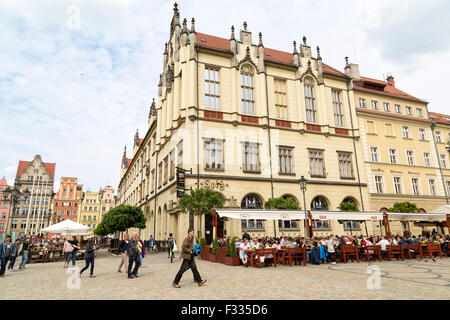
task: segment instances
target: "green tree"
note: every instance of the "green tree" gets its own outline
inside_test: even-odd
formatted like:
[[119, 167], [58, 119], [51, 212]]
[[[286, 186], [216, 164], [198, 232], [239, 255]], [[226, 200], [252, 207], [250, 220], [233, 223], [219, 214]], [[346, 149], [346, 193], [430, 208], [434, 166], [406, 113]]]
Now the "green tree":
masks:
[[393, 207], [388, 209], [388, 212], [410, 213], [420, 213], [420, 209], [418, 208], [416, 204], [408, 202], [402, 202], [398, 203], [399, 202], [395, 203]]
[[123, 232], [129, 228], [133, 228], [144, 229], [146, 226], [146, 219], [141, 209], [138, 207], [131, 206], [122, 204], [117, 207], [112, 209], [106, 213], [103, 217], [101, 222], [94, 231], [95, 234], [102, 235], [110, 234], [118, 231]]
[[277, 198], [272, 198], [267, 200], [264, 205], [265, 209], [269, 209], [271, 210], [275, 209], [286, 210], [295, 210], [299, 209], [299, 205], [291, 198], [284, 198], [281, 197]]
[[222, 208], [224, 204], [224, 200], [219, 193], [215, 192], [210, 189], [202, 188], [203, 189], [191, 190], [190, 194], [186, 194], [181, 198], [179, 202], [179, 206], [182, 212], [191, 214], [197, 216], [209, 214], [212, 215], [215, 208]]
[[343, 201], [337, 209], [338, 209], [342, 211], [358, 211], [358, 209], [356, 203], [352, 202], [345, 202]]

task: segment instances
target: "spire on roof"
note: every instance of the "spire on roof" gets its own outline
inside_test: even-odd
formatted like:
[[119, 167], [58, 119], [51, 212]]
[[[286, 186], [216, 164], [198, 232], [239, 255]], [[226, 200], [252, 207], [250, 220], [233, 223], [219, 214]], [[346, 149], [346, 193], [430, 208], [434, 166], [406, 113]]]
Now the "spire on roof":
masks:
[[125, 145], [122, 159], [122, 164], [123, 166], [127, 166], [126, 151], [126, 147]]
[[235, 40], [235, 32], [234, 34], [235, 29], [234, 26], [231, 26], [231, 35], [230, 40]]
[[152, 105], [151, 103], [149, 114], [149, 118], [154, 115], [156, 116], [156, 105], [154, 97], [152, 103]]
[[322, 60], [320, 53], [320, 49], [318, 45], [317, 47], [317, 60]]
[[159, 81], [158, 86], [162, 86], [162, 74], [160, 74], [160, 76], [158, 77], [160, 77]]
[[296, 45], [296, 41], [293, 41], [294, 50], [293, 53], [294, 55], [298, 54], [297, 48]]
[[306, 45], [307, 45], [307, 40], [306, 36], [303, 36], [303, 44]]
[[179, 14], [178, 5], [176, 1], [175, 0], [173, 11], [174, 11], [174, 15], [176, 15], [178, 12]]
[[188, 33], [187, 28], [187, 21], [186, 17], [183, 21], [183, 27], [181, 33], [181, 34]]
[[195, 20], [196, 19], [192, 18], [191, 23], [191, 33], [195, 33]]
[[263, 47], [262, 38], [262, 34], [263, 33], [259, 32], [259, 42], [258, 47]]
[[243, 24], [244, 30], [245, 31], [247, 31], [247, 23], [245, 20]]
[[350, 68], [348, 55], [347, 57], [345, 57], [346, 64], [345, 69]]
[[164, 53], [162, 54], [167, 55], [168, 53], [168, 44], [166, 41], [165, 46]]

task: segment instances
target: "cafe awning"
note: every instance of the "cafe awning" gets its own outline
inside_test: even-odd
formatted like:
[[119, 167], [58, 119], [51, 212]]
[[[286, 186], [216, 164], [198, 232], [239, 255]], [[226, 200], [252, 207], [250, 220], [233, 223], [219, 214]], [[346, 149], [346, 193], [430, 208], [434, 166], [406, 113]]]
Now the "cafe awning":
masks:
[[[244, 209], [240, 210], [226, 209], [219, 209], [215, 212], [221, 217], [225, 217], [235, 219], [247, 219], [270, 220], [305, 220], [305, 212], [301, 210], [260, 210]], [[313, 220], [355, 220], [360, 221], [364, 220], [373, 221], [383, 220], [383, 214], [379, 212], [348, 212], [340, 211], [336, 212], [328, 211], [310, 211]]]
[[447, 215], [446, 214], [426, 213], [388, 213], [389, 220], [392, 221], [406, 221], [427, 222], [442, 222], [446, 221], [447, 217]]

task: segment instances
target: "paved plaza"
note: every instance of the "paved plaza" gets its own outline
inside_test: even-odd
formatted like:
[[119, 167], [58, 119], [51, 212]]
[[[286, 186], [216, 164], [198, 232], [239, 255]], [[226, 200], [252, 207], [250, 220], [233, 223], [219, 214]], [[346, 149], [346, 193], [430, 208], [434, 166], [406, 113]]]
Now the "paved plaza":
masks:
[[[172, 265], [167, 258], [167, 253], [162, 253], [147, 255], [140, 270], [141, 278], [127, 279], [125, 273], [117, 273], [117, 267], [120, 261], [120, 257], [112, 255], [105, 250], [98, 253], [95, 262], [95, 270], [96, 278], [89, 278], [89, 269], [83, 274], [78, 290], [76, 277], [67, 272], [73, 268], [63, 269], [63, 262], [28, 264], [25, 271], [7, 271], [6, 277], [0, 279], [0, 299], [171, 299], [247, 299], [251, 300], [290, 299], [450, 299], [450, 258], [422, 261], [408, 261], [376, 262], [372, 266], [379, 266], [381, 273], [381, 289], [368, 289], [367, 282], [373, 271], [368, 272], [369, 263], [326, 264], [317, 266], [281, 266], [257, 269], [256, 268], [232, 267], [212, 262], [196, 260], [201, 276], [209, 281], [202, 287], [198, 287], [193, 281], [192, 271], [187, 271], [180, 282], [182, 289], [175, 289], [170, 285], [181, 263], [177, 258]], [[78, 266], [84, 266], [84, 261], [77, 261]]]

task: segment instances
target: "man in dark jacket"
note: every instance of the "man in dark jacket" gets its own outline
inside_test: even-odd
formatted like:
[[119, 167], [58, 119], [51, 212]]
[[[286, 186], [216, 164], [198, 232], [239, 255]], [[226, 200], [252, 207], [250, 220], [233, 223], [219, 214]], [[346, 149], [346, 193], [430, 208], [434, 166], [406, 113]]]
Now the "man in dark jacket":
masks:
[[[128, 269], [128, 278], [131, 279], [136, 278], [134, 277], [139, 277], [137, 274], [139, 266], [139, 261], [137, 243], [136, 236], [138, 235], [135, 233], [133, 233], [131, 238], [128, 243], [128, 254], [129, 258]], [[133, 261], [135, 264], [133, 271], [132, 270]]]
[[176, 288], [180, 288], [179, 282], [181, 279], [183, 274], [186, 270], [188, 264], [193, 273], [195, 281], [198, 283], [198, 286], [202, 286], [207, 280], [202, 280], [200, 275], [197, 269], [194, 259], [193, 247], [194, 229], [190, 228], [188, 231], [188, 236], [184, 240], [182, 246], [182, 255], [183, 261], [181, 266], [174, 280], [172, 285]]
[[15, 250], [15, 246], [11, 241], [11, 236], [7, 235], [4, 242], [0, 244], [0, 260], [1, 264], [0, 271], [0, 277], [4, 277], [6, 266], [8, 261], [13, 258], [16, 254]]

